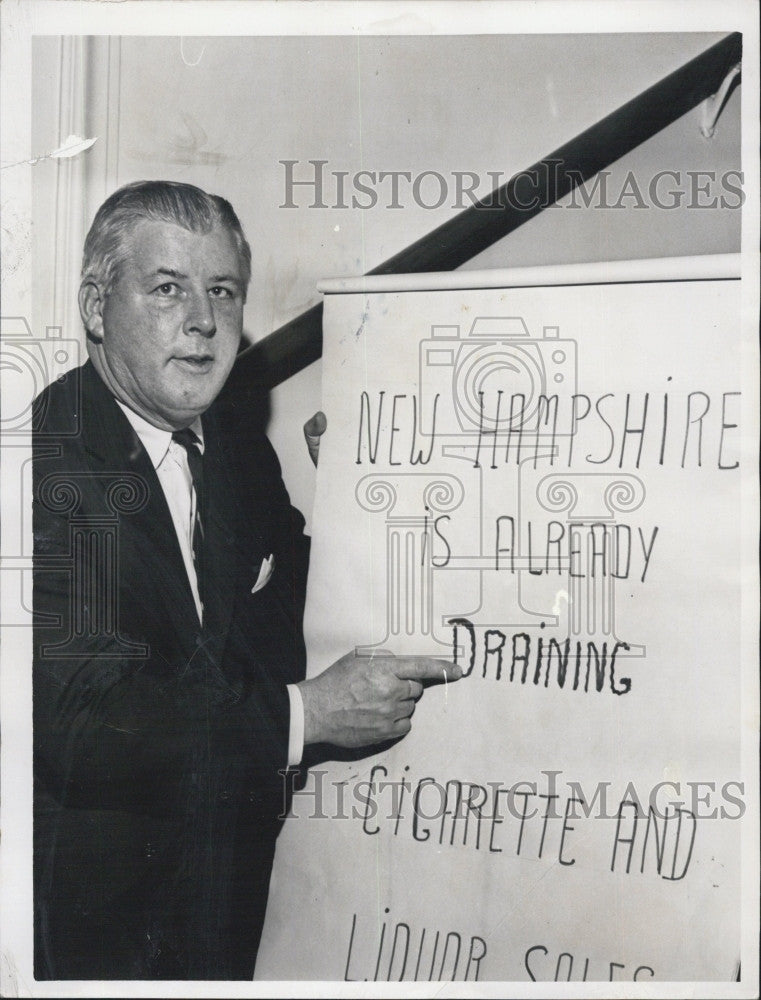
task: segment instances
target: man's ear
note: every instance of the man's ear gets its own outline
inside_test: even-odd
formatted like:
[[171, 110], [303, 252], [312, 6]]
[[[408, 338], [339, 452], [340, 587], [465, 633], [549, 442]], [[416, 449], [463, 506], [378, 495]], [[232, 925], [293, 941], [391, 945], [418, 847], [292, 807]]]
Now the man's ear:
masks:
[[104, 297], [99, 287], [93, 281], [87, 281], [81, 285], [78, 298], [81, 317], [86, 330], [89, 337], [99, 343], [103, 340], [103, 314]]

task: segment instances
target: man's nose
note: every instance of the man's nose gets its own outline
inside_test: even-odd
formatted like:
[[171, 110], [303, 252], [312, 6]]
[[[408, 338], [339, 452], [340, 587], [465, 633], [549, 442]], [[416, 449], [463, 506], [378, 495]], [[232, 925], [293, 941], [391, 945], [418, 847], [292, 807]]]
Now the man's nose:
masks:
[[213, 337], [216, 332], [216, 324], [213, 307], [206, 293], [192, 295], [188, 304], [188, 309], [183, 328], [184, 332], [189, 335], [196, 334], [206, 337]]

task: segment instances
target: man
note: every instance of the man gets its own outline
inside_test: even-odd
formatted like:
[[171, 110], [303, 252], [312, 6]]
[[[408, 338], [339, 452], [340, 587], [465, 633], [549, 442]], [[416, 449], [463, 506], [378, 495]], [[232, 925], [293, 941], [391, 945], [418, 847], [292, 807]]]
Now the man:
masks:
[[252, 979], [282, 805], [282, 775], [314, 743], [358, 748], [405, 735], [425, 679], [457, 679], [460, 670], [440, 661], [344, 657], [317, 678], [303, 680], [303, 523], [290, 506], [275, 454], [255, 424], [244, 394], [224, 390], [239, 348], [252, 255], [230, 204], [187, 184], [142, 182], [118, 190], [99, 210], [86, 240], [80, 298], [89, 362], [41, 394], [36, 403], [34, 477], [35, 590], [34, 723], [35, 817], [35, 973], [41, 979]]

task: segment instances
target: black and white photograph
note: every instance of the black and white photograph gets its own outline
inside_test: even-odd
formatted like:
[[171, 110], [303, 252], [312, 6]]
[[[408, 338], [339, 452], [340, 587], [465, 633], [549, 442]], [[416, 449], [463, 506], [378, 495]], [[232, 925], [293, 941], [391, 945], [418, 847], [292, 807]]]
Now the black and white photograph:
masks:
[[2, 5], [0, 560], [0, 992], [7, 997], [757, 997], [759, 993], [759, 18], [751, 0], [652, 3], [647, 0], [314, 0], [10, 0]]

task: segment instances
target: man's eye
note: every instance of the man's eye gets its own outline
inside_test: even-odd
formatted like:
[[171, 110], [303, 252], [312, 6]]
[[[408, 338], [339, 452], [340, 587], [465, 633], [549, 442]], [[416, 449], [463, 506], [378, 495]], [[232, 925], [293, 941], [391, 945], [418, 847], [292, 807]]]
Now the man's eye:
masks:
[[208, 293], [215, 298], [230, 298], [234, 297], [234, 293], [231, 289], [224, 286], [213, 286]]
[[167, 282], [162, 284], [155, 289], [156, 293], [163, 297], [175, 295], [177, 291], [177, 285], [172, 282]]

